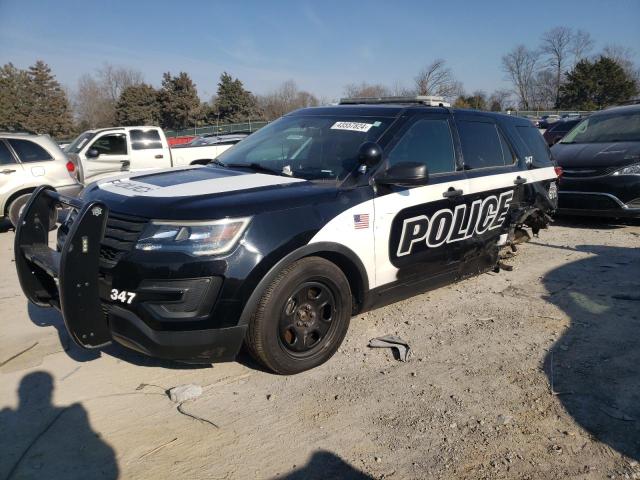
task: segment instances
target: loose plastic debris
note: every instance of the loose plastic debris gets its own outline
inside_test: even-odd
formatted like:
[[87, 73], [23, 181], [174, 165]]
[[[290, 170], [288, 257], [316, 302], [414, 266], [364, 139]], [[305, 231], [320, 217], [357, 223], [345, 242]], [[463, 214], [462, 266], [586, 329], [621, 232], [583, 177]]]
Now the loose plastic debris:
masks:
[[168, 392], [168, 394], [171, 400], [176, 403], [181, 403], [188, 400], [195, 398], [201, 395], [203, 391], [201, 386], [196, 384], [186, 384], [171, 388]]
[[390, 348], [397, 352], [397, 359], [405, 363], [408, 359], [410, 354], [410, 348], [408, 343], [398, 336], [392, 335], [387, 335], [379, 337], [370, 340], [368, 346], [372, 348]]

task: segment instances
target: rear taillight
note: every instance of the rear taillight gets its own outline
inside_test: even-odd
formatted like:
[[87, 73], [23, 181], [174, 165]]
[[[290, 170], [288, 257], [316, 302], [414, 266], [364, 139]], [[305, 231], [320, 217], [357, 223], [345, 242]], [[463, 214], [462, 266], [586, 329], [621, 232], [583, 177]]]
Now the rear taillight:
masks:
[[562, 177], [563, 173], [563, 171], [562, 167], [558, 166], [556, 166], [554, 167], [556, 175], [558, 178]]
[[66, 164], [66, 168], [70, 174], [75, 172], [75, 165], [72, 161], [68, 161]]

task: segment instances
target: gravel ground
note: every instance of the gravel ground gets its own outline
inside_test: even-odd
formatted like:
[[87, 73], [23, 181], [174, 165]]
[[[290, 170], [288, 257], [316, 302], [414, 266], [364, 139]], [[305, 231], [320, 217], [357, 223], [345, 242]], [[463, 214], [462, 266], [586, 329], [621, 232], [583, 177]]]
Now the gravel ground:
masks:
[[[631, 221], [620, 224], [563, 220], [521, 248], [507, 262], [514, 270], [486, 274], [353, 318], [345, 343], [331, 361], [319, 368], [290, 378], [265, 373], [244, 355], [237, 362], [198, 368], [150, 359], [113, 345], [100, 352], [85, 351], [72, 344], [56, 311], [28, 306], [18, 286], [12, 259], [13, 231], [0, 234], [0, 478], [196, 478], [219, 479], [277, 478], [298, 479], [323, 478], [577, 478], [640, 478], [640, 289], [640, 223]], [[411, 343], [412, 355], [408, 363], [397, 362], [388, 350], [366, 348], [370, 338], [395, 333]], [[201, 385], [203, 394], [178, 406], [169, 399], [164, 390], [189, 382]]]

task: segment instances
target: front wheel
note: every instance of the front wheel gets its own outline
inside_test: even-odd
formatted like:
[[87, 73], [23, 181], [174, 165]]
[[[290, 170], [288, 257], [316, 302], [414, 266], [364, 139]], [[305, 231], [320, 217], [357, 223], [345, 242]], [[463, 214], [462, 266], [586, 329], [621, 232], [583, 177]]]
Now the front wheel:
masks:
[[269, 369], [280, 374], [295, 374], [315, 367], [327, 361], [338, 349], [348, 329], [352, 306], [350, 286], [343, 272], [334, 264], [322, 258], [316, 257], [308, 257], [295, 262], [283, 270], [265, 291], [251, 319], [247, 333], [246, 344], [253, 357]]
[[[19, 221], [26, 204], [31, 196], [31, 193], [19, 196], [11, 201], [11, 202], [7, 209], [7, 215], [12, 225], [17, 228]], [[50, 230], [54, 230], [56, 226], [57, 216], [57, 209], [53, 208], [50, 212], [50, 216], [49, 220], [50, 224]]]

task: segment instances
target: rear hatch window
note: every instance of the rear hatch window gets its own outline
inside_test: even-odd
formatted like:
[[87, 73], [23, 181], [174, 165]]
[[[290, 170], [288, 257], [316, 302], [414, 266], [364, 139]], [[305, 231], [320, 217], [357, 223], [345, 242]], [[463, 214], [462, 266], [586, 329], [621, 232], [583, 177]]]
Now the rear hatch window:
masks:
[[516, 131], [526, 147], [526, 154], [528, 157], [532, 157], [532, 164], [537, 167], [543, 167], [553, 165], [550, 155], [550, 151], [545, 141], [537, 128], [533, 126], [517, 126]]

